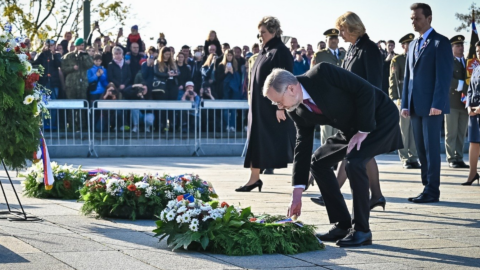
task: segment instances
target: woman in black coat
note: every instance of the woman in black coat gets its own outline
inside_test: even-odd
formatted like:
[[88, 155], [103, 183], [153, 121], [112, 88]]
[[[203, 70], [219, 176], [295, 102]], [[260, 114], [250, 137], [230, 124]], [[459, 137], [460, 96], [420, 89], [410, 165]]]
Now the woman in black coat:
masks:
[[216, 46], [216, 55], [219, 56], [223, 54], [221, 47], [221, 45], [218, 39], [217, 35], [215, 31], [211, 30], [209, 33], [208, 37], [205, 41], [204, 46], [204, 55], [207, 56], [210, 54], [208, 50], [209, 50], [209, 46], [212, 45], [212, 44]]
[[108, 65], [107, 71], [108, 81], [114, 83], [116, 88], [122, 93], [126, 87], [129, 86], [131, 78], [131, 73], [130, 69], [129, 64], [125, 63], [123, 55], [123, 50], [117, 46], [113, 48], [113, 59]]
[[268, 98], [263, 96], [262, 89], [266, 78], [274, 68], [281, 68], [293, 73], [293, 59], [289, 50], [283, 43], [281, 39], [282, 32], [279, 20], [274, 17], [264, 17], [258, 25], [259, 34], [262, 40], [264, 45], [251, 69], [250, 85], [251, 95], [251, 103], [249, 113], [250, 124], [248, 146], [244, 164], [244, 168], [250, 168], [251, 172], [250, 181], [235, 191], [250, 191], [256, 187], [260, 190], [263, 184], [259, 178], [260, 168], [286, 168], [288, 163], [293, 162], [293, 153], [296, 133], [293, 121], [285, 116], [285, 111], [277, 109]]
[[[354, 12], [348, 12], [337, 18], [336, 26], [340, 31], [340, 35], [346, 42], [350, 42], [351, 44], [348, 50], [342, 66], [345, 69], [363, 78], [379, 89], [382, 87], [382, 70], [384, 58], [377, 45], [370, 39], [360, 18]], [[386, 200], [383, 196], [380, 188], [378, 167], [374, 158], [367, 165], [367, 173], [369, 178], [371, 193], [370, 205], [371, 209], [377, 206], [385, 207]], [[344, 184], [347, 178], [345, 167], [345, 162], [342, 162], [338, 172], [337, 178], [339, 182], [340, 187]]]

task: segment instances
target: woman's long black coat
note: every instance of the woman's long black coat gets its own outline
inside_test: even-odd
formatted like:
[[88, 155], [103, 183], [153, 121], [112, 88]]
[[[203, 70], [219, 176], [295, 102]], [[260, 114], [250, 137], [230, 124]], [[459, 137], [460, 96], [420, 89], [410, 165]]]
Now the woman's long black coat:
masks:
[[266, 77], [270, 74], [273, 68], [282, 68], [293, 73], [293, 58], [289, 50], [278, 37], [275, 37], [267, 42], [264, 47], [260, 52], [251, 70], [250, 88], [251, 90], [251, 105], [250, 109], [251, 119], [248, 148], [244, 164], [245, 168], [286, 168], [287, 164], [293, 162], [293, 153], [296, 131], [293, 122], [289, 117], [284, 121], [278, 122], [276, 116], [277, 107], [273, 105], [269, 99], [263, 96], [262, 91]]

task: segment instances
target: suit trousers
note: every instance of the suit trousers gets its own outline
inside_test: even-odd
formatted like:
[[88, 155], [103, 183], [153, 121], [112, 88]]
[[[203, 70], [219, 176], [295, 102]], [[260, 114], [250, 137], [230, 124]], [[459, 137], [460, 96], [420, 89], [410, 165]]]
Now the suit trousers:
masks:
[[321, 145], [324, 145], [326, 142], [328, 137], [334, 136], [337, 132], [337, 129], [334, 128], [328, 125], [321, 125]]
[[447, 160], [449, 162], [458, 162], [463, 161], [463, 152], [465, 139], [468, 125], [468, 121], [469, 117], [466, 109], [451, 109], [450, 114], [445, 114], [445, 144]]
[[[417, 162], [418, 160], [417, 149], [415, 143], [412, 126], [411, 119], [410, 117], [406, 118], [400, 116], [400, 121], [399, 121], [404, 148], [398, 150], [400, 159], [404, 163], [409, 162], [407, 163]], [[398, 103], [397, 105], [401, 113], [401, 109]]]
[[439, 198], [440, 194], [439, 185], [440, 187], [440, 169], [441, 165], [440, 148], [441, 129], [444, 115], [428, 116], [418, 116], [413, 112], [411, 119], [417, 150], [421, 164], [421, 177], [424, 188], [423, 192], [435, 198]]
[[[364, 158], [349, 158], [346, 154], [348, 141], [345, 140], [345, 147], [337, 151], [333, 151], [330, 155], [317, 159], [314, 153], [311, 164], [310, 171], [314, 177], [323, 197], [330, 223], [351, 221], [351, 217], [343, 197], [341, 193], [337, 179], [332, 168], [332, 166], [345, 159], [347, 160], [346, 169], [352, 191], [353, 203], [353, 211], [355, 220], [354, 229], [358, 231], [368, 232], [370, 230], [369, 225], [370, 206], [369, 205], [369, 182], [366, 170], [366, 164], [374, 157]], [[329, 147], [328, 144], [334, 138], [330, 138], [322, 147]]]

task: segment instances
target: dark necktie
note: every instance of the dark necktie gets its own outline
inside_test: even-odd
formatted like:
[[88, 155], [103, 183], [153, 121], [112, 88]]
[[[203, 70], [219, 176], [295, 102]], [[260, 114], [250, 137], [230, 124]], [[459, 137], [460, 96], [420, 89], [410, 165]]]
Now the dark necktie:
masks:
[[420, 37], [417, 42], [415, 49], [415, 62], [418, 59], [421, 48], [420, 49], [420, 44], [423, 39], [423, 37]]
[[461, 58], [461, 61], [464, 68], [465, 68], [465, 65], [464, 58]]
[[334, 51], [335, 55], [335, 56], [337, 59], [338, 61], [339, 58], [337, 50]]
[[304, 105], [310, 108], [313, 113], [318, 114], [322, 114], [322, 111], [314, 104], [307, 99], [304, 99], [303, 102]]

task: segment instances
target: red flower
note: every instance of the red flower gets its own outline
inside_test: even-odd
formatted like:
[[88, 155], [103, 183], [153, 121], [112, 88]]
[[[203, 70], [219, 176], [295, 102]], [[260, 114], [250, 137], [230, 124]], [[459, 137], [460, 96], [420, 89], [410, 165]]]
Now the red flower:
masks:
[[226, 207], [230, 207], [229, 206], [226, 202], [222, 202], [221, 205], [222, 208], [226, 206]]
[[70, 181], [66, 180], [65, 181], [64, 179], [63, 184], [66, 189], [70, 189], [71, 188], [71, 184]]
[[135, 191], [135, 195], [138, 197], [140, 197], [142, 194], [140, 190], [136, 190], [138, 191]]
[[127, 186], [127, 189], [132, 192], [136, 191], [137, 190], [135, 185], [134, 184], [130, 184], [132, 185]]
[[26, 48], [26, 45], [24, 43], [20, 43], [21, 48]]
[[249, 220], [250, 222], [254, 222], [258, 219], [254, 218], [250, 218]]

